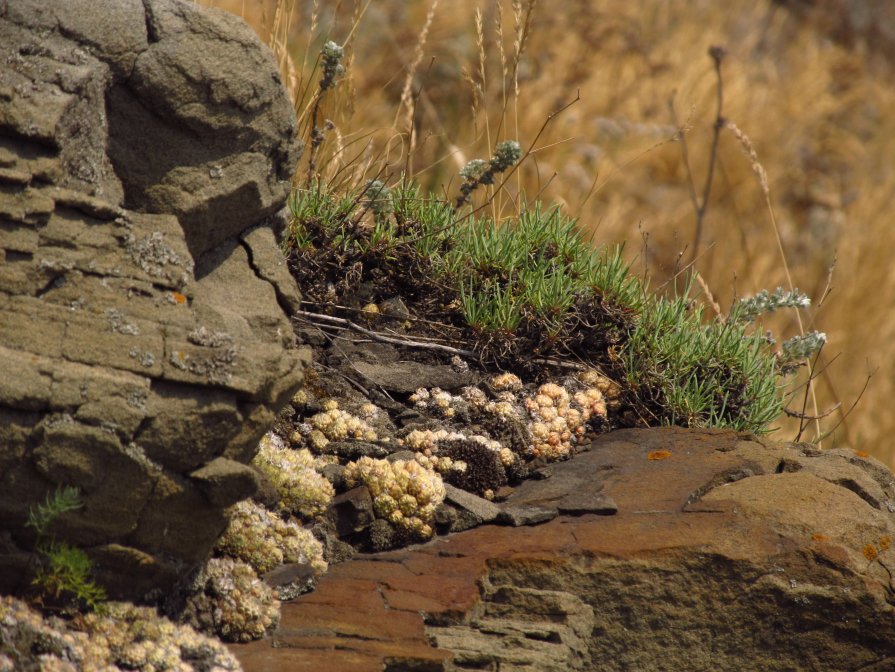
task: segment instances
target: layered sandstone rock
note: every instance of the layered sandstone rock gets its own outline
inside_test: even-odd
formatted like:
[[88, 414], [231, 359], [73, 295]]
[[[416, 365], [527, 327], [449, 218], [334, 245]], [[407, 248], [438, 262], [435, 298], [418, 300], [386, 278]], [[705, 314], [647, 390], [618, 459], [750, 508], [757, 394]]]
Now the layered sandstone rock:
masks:
[[[331, 567], [314, 592], [283, 606], [281, 624], [271, 639], [233, 648], [247, 672], [310, 669], [345, 670], [633, 670], [887, 670], [895, 668], [895, 514], [895, 478], [881, 463], [847, 450], [819, 451], [811, 446], [772, 442], [730, 432], [665, 429], [613, 431], [568, 462], [554, 464], [549, 478], [524, 482], [500, 508], [551, 510], [556, 517], [544, 524], [518, 527], [486, 525], [413, 548], [365, 556]], [[572, 515], [590, 500], [602, 501], [604, 515]]]
[[56, 537], [85, 548], [98, 565], [100, 581], [117, 597], [141, 598], [164, 589], [205, 557], [226, 523], [223, 509], [255, 491], [256, 475], [246, 464], [277, 411], [300, 385], [307, 352], [295, 348], [288, 313], [299, 301], [298, 289], [283, 266], [271, 225], [278, 225], [299, 151], [292, 108], [269, 52], [238, 18], [179, 0], [22, 0], [0, 4], [0, 531], [0, 592], [19, 588], [34, 539], [24, 524], [30, 509], [63, 484], [81, 489], [84, 508], [63, 516], [54, 527]]

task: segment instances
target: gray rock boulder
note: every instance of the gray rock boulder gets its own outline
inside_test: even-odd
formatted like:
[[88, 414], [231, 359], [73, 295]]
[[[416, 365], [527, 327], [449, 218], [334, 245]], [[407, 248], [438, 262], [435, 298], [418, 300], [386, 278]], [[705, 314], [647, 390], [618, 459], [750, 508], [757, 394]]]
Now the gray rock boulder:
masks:
[[0, 4], [0, 531], [0, 591], [21, 588], [34, 535], [24, 526], [29, 510], [62, 485], [79, 487], [85, 506], [58, 519], [53, 531], [59, 538], [84, 548], [97, 564], [98, 578], [114, 596], [136, 599], [164, 590], [205, 558], [226, 523], [225, 508], [254, 491], [258, 476], [247, 466], [259, 439], [301, 383], [308, 352], [295, 347], [289, 315], [301, 298], [279, 255], [275, 236], [300, 151], [291, 104], [281, 85], [273, 57], [239, 18], [179, 0], [21, 0]]

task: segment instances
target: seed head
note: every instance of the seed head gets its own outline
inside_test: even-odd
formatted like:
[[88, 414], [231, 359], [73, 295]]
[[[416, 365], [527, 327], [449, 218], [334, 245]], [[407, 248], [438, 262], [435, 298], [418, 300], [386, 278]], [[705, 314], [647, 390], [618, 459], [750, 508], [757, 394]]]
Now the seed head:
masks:
[[495, 172], [502, 172], [513, 166], [521, 157], [522, 152], [520, 144], [514, 140], [500, 142], [495, 149], [495, 153], [490, 162], [491, 169]]
[[324, 44], [321, 54], [323, 75], [320, 82], [320, 86], [321, 92], [333, 87], [336, 81], [345, 71], [341, 63], [344, 52], [343, 48], [331, 40]]

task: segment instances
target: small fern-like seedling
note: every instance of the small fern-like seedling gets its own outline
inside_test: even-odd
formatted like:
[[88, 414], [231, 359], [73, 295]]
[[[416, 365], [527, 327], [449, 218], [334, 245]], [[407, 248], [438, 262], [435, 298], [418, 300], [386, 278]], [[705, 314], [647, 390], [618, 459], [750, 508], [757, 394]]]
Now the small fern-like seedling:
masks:
[[52, 536], [48, 536], [48, 530], [53, 521], [63, 514], [83, 507], [78, 488], [66, 486], [56, 490], [53, 495], [48, 495], [45, 502], [30, 509], [26, 525], [34, 529], [38, 536], [35, 548], [39, 565], [31, 584], [40, 591], [41, 601], [50, 597], [56, 600], [72, 601], [91, 610], [97, 610], [107, 598], [105, 589], [94, 582], [91, 577], [93, 567], [92, 562], [83, 550], [66, 543], [57, 541]]
[[44, 558], [32, 582], [44, 596], [51, 596], [54, 600], [71, 599], [91, 610], [97, 610], [107, 598], [106, 590], [94, 582], [91, 577], [93, 566], [92, 562], [83, 550], [65, 543], [48, 542], [39, 549]]
[[49, 525], [62, 514], [77, 509], [82, 506], [78, 489], [71, 486], [65, 486], [58, 489], [52, 496], [48, 495], [44, 504], [40, 504], [30, 509], [26, 526], [31, 527], [37, 532], [39, 539], [45, 537]]

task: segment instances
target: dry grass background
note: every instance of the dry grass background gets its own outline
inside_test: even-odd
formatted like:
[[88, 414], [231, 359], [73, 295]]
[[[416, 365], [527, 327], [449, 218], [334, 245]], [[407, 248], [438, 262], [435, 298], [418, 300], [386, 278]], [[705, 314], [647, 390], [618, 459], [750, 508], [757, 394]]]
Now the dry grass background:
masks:
[[[495, 217], [510, 216], [519, 204], [519, 194], [561, 204], [601, 244], [623, 243], [634, 270], [652, 278], [652, 287], [660, 287], [692, 258], [696, 220], [681, 143], [672, 138], [683, 126], [695, 188], [701, 194], [709, 159], [716, 104], [716, 79], [708, 47], [723, 44], [728, 54], [723, 63], [724, 116], [748, 135], [769, 178], [770, 197], [793, 283], [819, 301], [829, 284], [829, 296], [805, 314], [805, 327], [827, 332], [828, 343], [818, 364], [817, 403], [820, 412], [842, 405], [822, 421], [823, 430], [837, 429], [824, 445], [845, 445], [872, 453], [895, 468], [892, 360], [895, 356], [895, 279], [891, 258], [895, 236], [890, 220], [895, 193], [895, 75], [878, 34], [884, 18], [895, 30], [895, 13], [884, 8], [865, 25], [848, 27], [841, 19], [811, 11], [793, 13], [772, 2], [696, 0], [685, 2], [610, 0], [536, 4], [527, 0], [455, 0], [451, 2], [403, 1], [202, 0], [243, 16], [279, 54], [285, 83], [295, 93], [297, 112], [307, 130], [309, 101], [320, 75], [311, 70], [326, 38], [346, 45], [348, 75], [323, 101], [322, 114], [333, 123], [320, 154], [328, 178], [357, 182], [375, 176], [394, 182], [405, 169], [435, 192], [457, 195], [459, 167], [472, 158], [486, 158], [497, 140], [516, 139], [532, 153], [490, 206]], [[713, 185], [695, 266], [725, 311], [735, 297], [788, 285], [773, 226], [758, 180], [737, 139], [726, 129], [720, 136]], [[779, 338], [793, 336], [798, 328], [791, 314], [767, 323]], [[793, 439], [793, 423], [785, 421], [777, 437]], [[841, 419], [875, 372], [853, 413]], [[551, 114], [577, 98], [542, 129]], [[790, 406], [801, 409], [801, 394]]]

